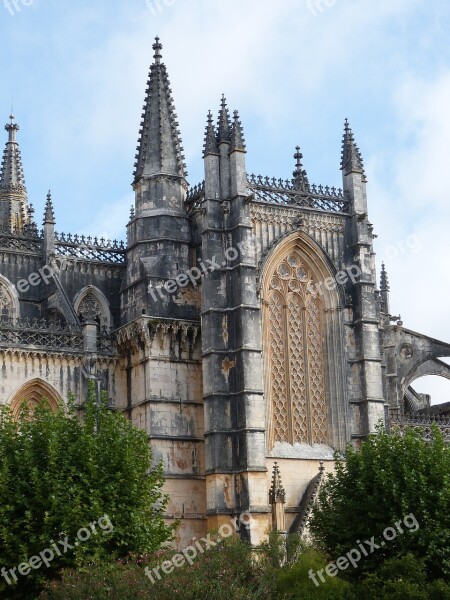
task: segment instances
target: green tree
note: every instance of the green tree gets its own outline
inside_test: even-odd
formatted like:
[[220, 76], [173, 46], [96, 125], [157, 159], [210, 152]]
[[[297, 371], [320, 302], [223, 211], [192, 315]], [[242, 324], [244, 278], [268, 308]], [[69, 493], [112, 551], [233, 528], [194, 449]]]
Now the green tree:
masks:
[[[62, 567], [81, 567], [91, 561], [112, 560], [133, 553], [152, 552], [171, 536], [172, 530], [164, 524], [163, 513], [167, 499], [162, 493], [163, 478], [161, 465], [152, 466], [152, 455], [145, 432], [136, 428], [121, 414], [108, 408], [105, 396], [98, 402], [91, 385], [83, 409], [83, 418], [78, 418], [72, 399], [67, 410], [62, 408], [54, 412], [47, 406], [37, 408], [32, 418], [25, 410], [16, 423], [7, 407], [0, 411], [0, 569], [0, 590], [4, 598], [33, 599], [45, 580], [53, 578]], [[48, 566], [42, 564], [25, 575], [19, 573], [18, 566], [47, 550]], [[64, 545], [65, 539], [72, 547]]]
[[[444, 578], [450, 576], [450, 449], [444, 442], [442, 435], [437, 427], [433, 427], [431, 441], [425, 441], [420, 432], [410, 429], [403, 434], [396, 433], [390, 435], [381, 429], [362, 444], [360, 450], [349, 446], [344, 461], [336, 455], [336, 472], [328, 477], [319, 495], [319, 502], [312, 514], [311, 530], [316, 539], [334, 560], [345, 555], [353, 549], [362, 552], [356, 568], [349, 567], [341, 573], [346, 577], [359, 579], [366, 573], [376, 573], [387, 559], [399, 558], [409, 553], [417, 559], [422, 560], [430, 579]], [[390, 540], [385, 539], [384, 532], [387, 527], [394, 528], [395, 538]], [[371, 540], [373, 535], [379, 548], [366, 544], [364, 540]], [[369, 555], [365, 557], [359, 546], [361, 541]], [[391, 528], [388, 537], [394, 537]]]

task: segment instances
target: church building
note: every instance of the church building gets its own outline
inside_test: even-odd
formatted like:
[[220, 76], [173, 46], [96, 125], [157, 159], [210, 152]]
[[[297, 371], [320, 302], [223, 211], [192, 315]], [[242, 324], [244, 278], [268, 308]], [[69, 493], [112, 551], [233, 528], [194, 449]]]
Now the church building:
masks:
[[7, 404], [16, 416], [24, 402], [32, 407], [47, 399], [52, 407], [63, 406], [72, 392], [81, 410], [89, 380], [107, 393], [111, 407], [122, 412], [138, 427], [146, 431], [156, 460], [163, 461], [168, 500], [167, 521], [180, 520], [176, 543], [181, 547], [248, 511], [255, 522], [248, 535], [257, 544], [270, 530], [303, 532], [325, 472], [333, 469], [334, 450], [344, 451], [348, 442], [357, 445], [382, 422], [389, 429], [416, 425], [428, 435], [433, 421], [450, 437], [450, 423], [430, 408], [430, 398], [415, 391], [412, 382], [427, 374], [450, 378], [450, 367], [438, 357], [450, 356], [450, 345], [407, 329], [399, 318], [390, 314], [388, 277], [384, 265], [377, 274], [363, 160], [349, 123], [345, 122], [341, 159], [342, 189], [310, 183], [297, 147], [288, 180], [247, 174], [244, 129], [237, 111], [231, 113], [223, 96], [217, 120], [209, 112], [204, 140], [204, 182], [189, 186], [176, 114], [160, 40], [156, 38], [140, 127], [133, 182], [135, 199], [123, 242], [56, 231], [57, 215], [63, 206], [48, 194], [41, 230], [27, 196], [15, 118], [10, 117], [0, 174], [0, 404]]

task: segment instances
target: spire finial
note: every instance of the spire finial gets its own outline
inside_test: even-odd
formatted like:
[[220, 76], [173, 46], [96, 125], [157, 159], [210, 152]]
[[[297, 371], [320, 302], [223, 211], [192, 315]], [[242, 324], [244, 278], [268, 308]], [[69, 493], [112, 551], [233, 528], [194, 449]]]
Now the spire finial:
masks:
[[237, 150], [242, 152], [246, 152], [246, 147], [243, 129], [242, 125], [239, 118], [239, 113], [236, 109], [233, 114], [233, 123], [231, 131], [231, 145], [230, 152], [233, 152]]
[[341, 163], [341, 170], [343, 170], [345, 175], [356, 172], [357, 173], [361, 173], [363, 181], [367, 182], [361, 153], [355, 142], [354, 136], [347, 117], [344, 123], [344, 133], [342, 146]]
[[154, 58], [156, 64], [160, 64], [162, 58], [162, 54], [161, 53], [163, 47], [158, 36], [155, 37], [155, 42], [153, 45], [153, 49], [155, 52]]
[[219, 154], [216, 137], [216, 132], [213, 120], [213, 116], [211, 111], [209, 109], [205, 134], [204, 149], [203, 157], [213, 154]]
[[16, 141], [16, 132], [20, 129], [18, 124], [15, 123], [15, 118], [13, 113], [11, 112], [10, 117], [9, 115], [10, 123], [5, 124], [5, 129], [8, 133], [8, 142], [12, 142], [15, 143]]
[[218, 127], [218, 136], [217, 140], [218, 144], [223, 143], [231, 143], [231, 124], [229, 112], [225, 95], [222, 93], [221, 103], [221, 107], [219, 112]]
[[51, 191], [49, 190], [47, 194], [46, 202], [45, 206], [44, 219], [43, 223], [46, 224], [55, 224], [55, 219], [54, 212], [51, 195]]
[[293, 173], [293, 178], [292, 182], [295, 188], [301, 191], [309, 191], [309, 182], [306, 171], [303, 167], [302, 161], [303, 155], [301, 152], [300, 146], [296, 146], [296, 153], [294, 154], [294, 158], [296, 161], [295, 169]]

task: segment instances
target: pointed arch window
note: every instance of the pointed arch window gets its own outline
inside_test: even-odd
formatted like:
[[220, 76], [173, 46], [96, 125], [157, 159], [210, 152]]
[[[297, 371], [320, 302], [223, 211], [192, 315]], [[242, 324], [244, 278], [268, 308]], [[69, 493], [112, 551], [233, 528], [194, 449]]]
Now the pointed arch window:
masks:
[[97, 298], [92, 292], [88, 292], [83, 298], [80, 303], [78, 309], [78, 314], [82, 322], [86, 320], [92, 320], [97, 323], [98, 327], [102, 325], [101, 321], [102, 315], [102, 311], [99, 300]]
[[293, 250], [279, 262], [268, 279], [268, 286], [266, 290], [265, 325], [267, 347], [268, 387], [272, 412], [272, 442], [303, 443], [328, 443], [327, 416], [324, 379], [323, 310], [312, 273], [303, 260], [299, 251]]
[[13, 318], [14, 314], [14, 303], [12, 298], [10, 294], [5, 285], [0, 282], [0, 320], [7, 320]]

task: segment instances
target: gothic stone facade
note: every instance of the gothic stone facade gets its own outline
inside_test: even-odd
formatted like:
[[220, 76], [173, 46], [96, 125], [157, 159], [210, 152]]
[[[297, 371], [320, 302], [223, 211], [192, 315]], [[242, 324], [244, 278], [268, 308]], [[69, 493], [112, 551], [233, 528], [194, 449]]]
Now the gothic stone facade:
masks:
[[256, 544], [270, 529], [302, 531], [324, 471], [333, 469], [333, 449], [343, 450], [350, 440], [357, 444], [381, 422], [400, 429], [408, 422], [427, 428], [429, 401], [410, 386], [417, 377], [435, 373], [449, 378], [449, 367], [437, 358], [450, 354], [449, 345], [408, 330], [389, 311], [389, 287], [384, 267], [378, 287], [362, 157], [346, 121], [342, 156], [343, 190], [310, 184], [298, 148], [293, 178], [286, 181], [247, 175], [244, 134], [237, 111], [231, 119], [223, 97], [217, 126], [209, 113], [204, 144], [205, 181], [193, 188], [188, 185], [169, 81], [158, 38], [144, 105], [134, 179], [135, 202], [127, 228], [126, 244], [56, 232], [52, 198], [48, 195], [42, 231], [37, 228], [26, 192], [17, 135], [19, 127], [11, 116], [0, 176], [0, 403], [9, 404], [15, 415], [23, 403], [38, 404], [45, 398], [55, 407], [65, 402], [70, 392], [81, 402], [89, 380], [107, 391], [111, 404], [147, 432], [156, 459], [163, 461], [169, 502], [166, 519], [181, 519], [177, 542], [180, 546], [248, 510], [256, 523], [249, 534]]

